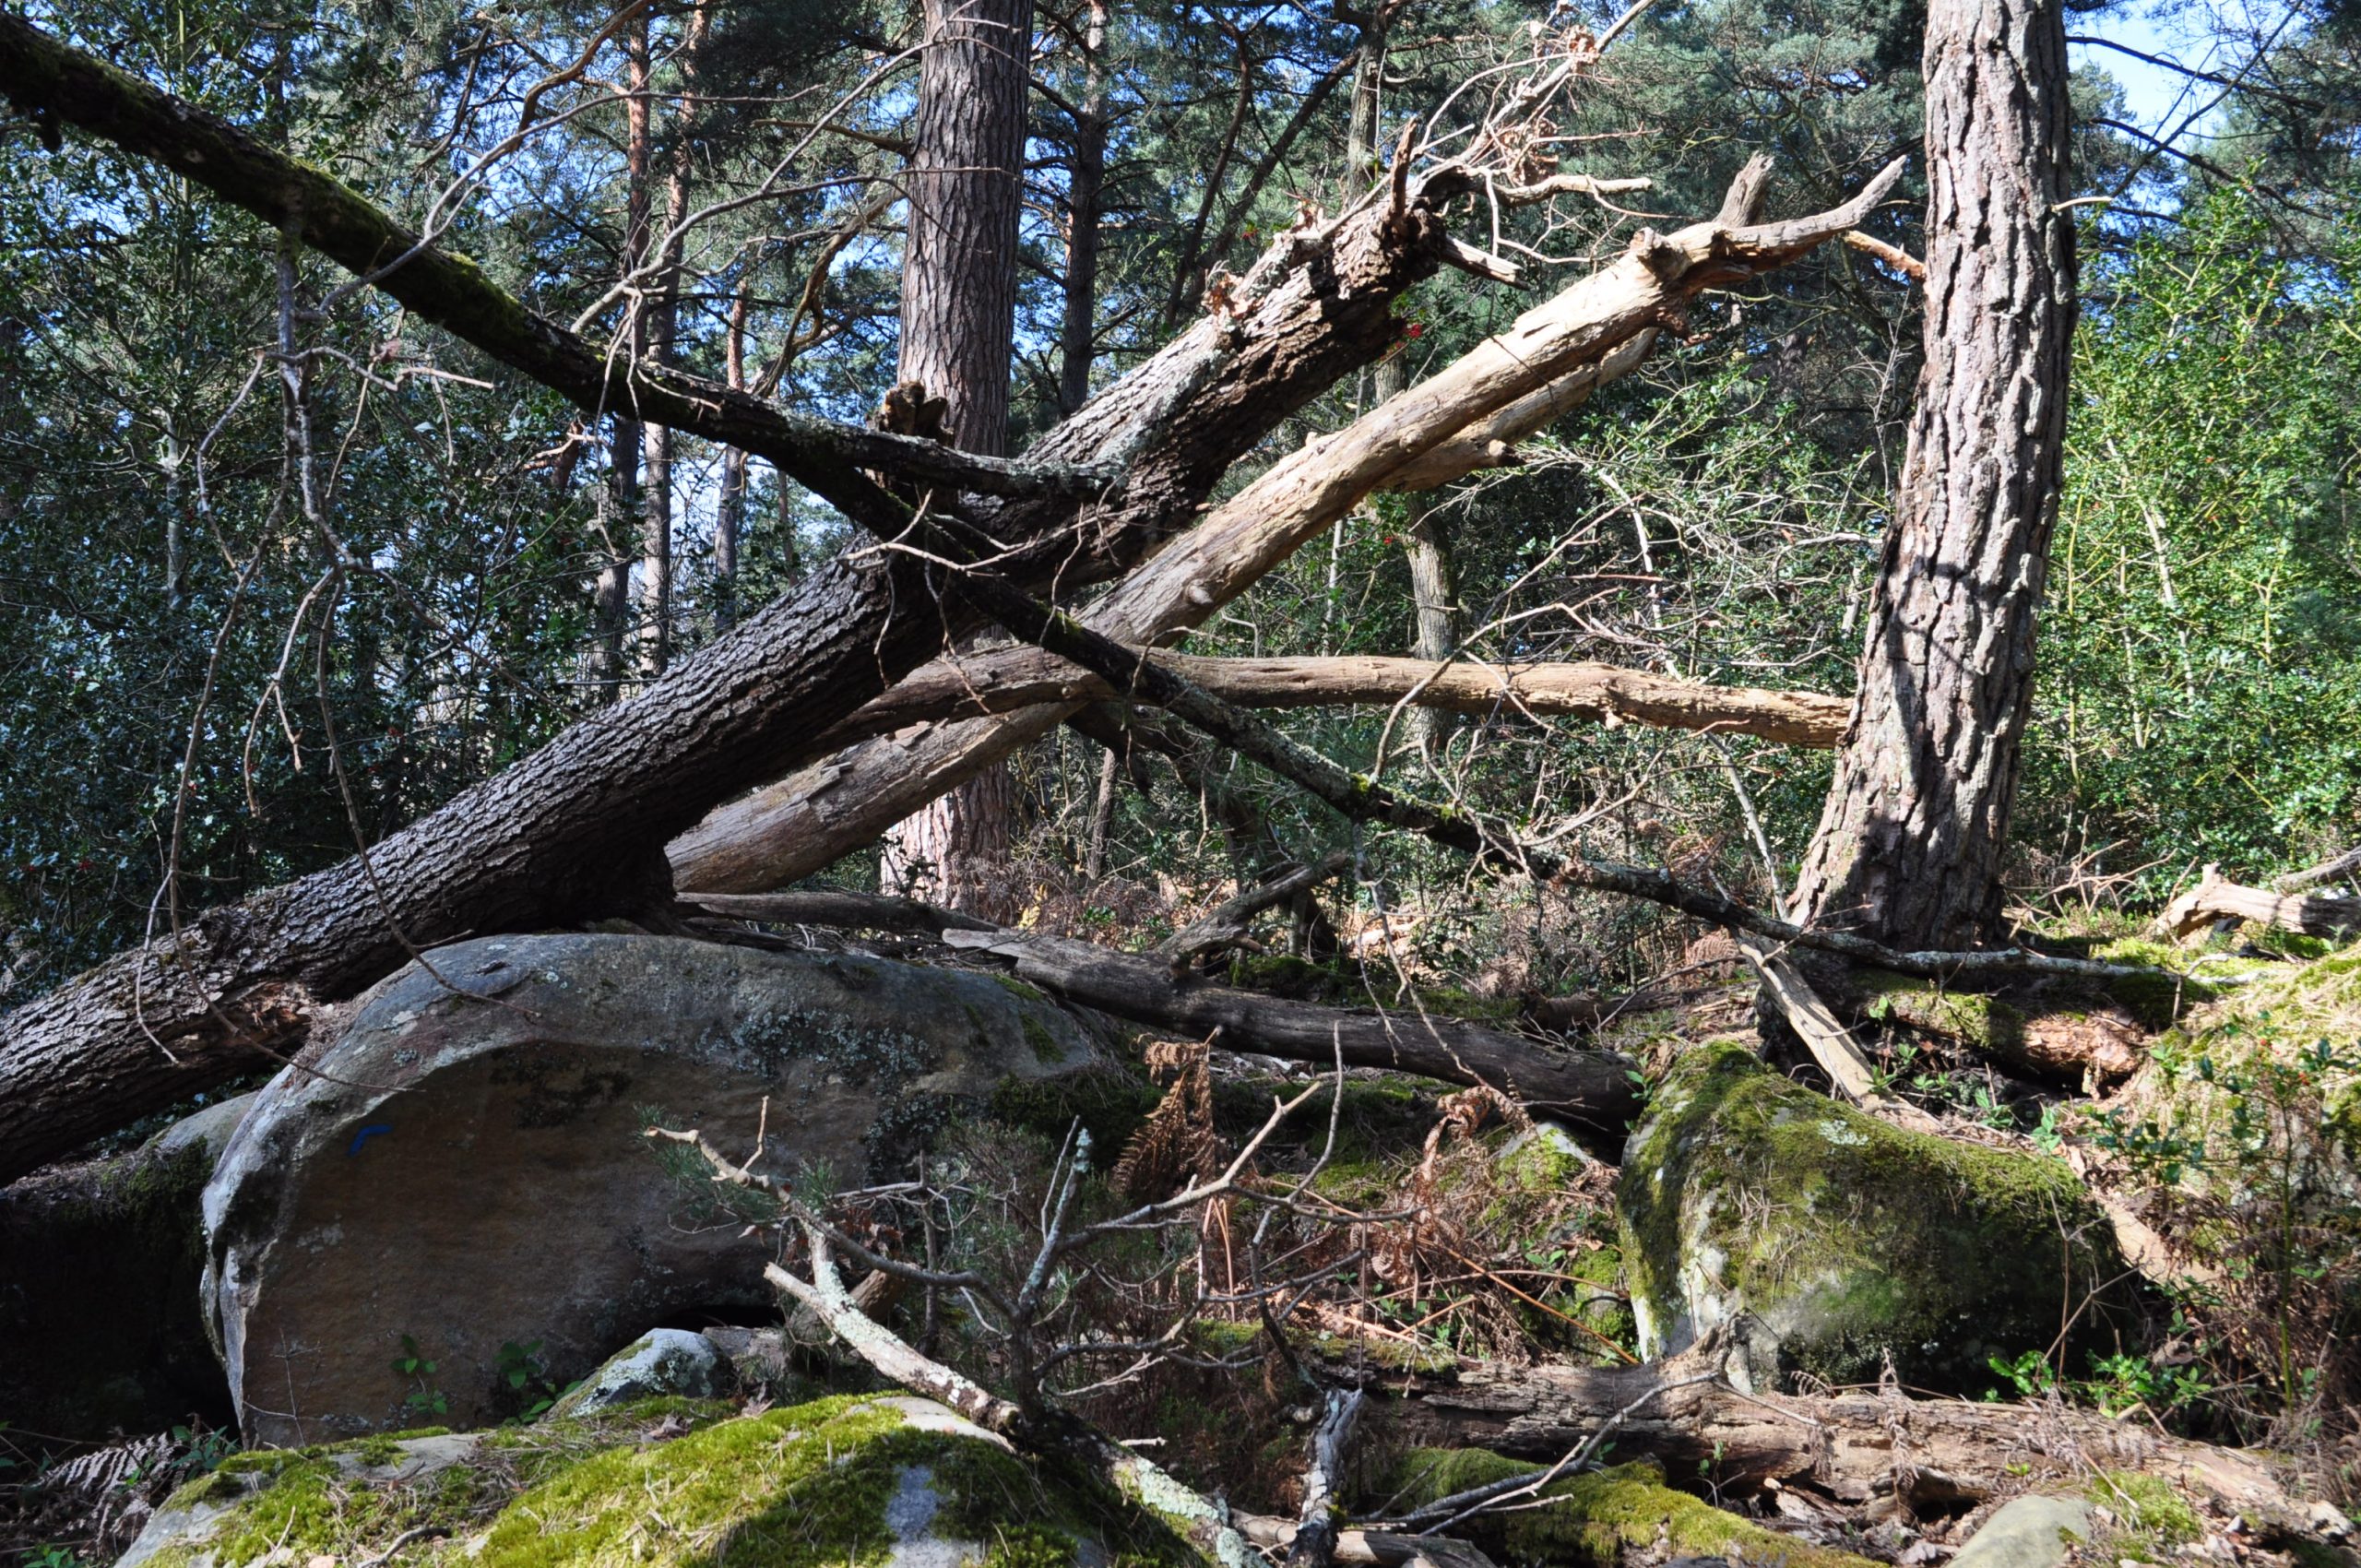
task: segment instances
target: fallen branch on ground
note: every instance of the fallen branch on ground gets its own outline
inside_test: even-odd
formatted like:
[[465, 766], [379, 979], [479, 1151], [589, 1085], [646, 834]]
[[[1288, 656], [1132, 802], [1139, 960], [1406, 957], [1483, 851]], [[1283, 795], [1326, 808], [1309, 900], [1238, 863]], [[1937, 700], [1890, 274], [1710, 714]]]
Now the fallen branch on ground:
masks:
[[2164, 1475], [2217, 1497], [2267, 1528], [2301, 1530], [2303, 1513], [2264, 1457], [2172, 1437], [2149, 1425], [2059, 1405], [2030, 1406], [1913, 1398], [1867, 1390], [1808, 1396], [1742, 1393], [1716, 1376], [1727, 1348], [1711, 1336], [1690, 1351], [1661, 1363], [1632, 1368], [1464, 1364], [1453, 1372], [1393, 1373], [1365, 1362], [1325, 1365], [1323, 1374], [1357, 1378], [1394, 1395], [1371, 1412], [1393, 1440], [1412, 1445], [1477, 1446], [1546, 1461], [1576, 1445], [1654, 1388], [1661, 1391], [1620, 1421], [1615, 1441], [1618, 1456], [1655, 1458], [1670, 1472], [1704, 1475], [1719, 1487], [1742, 1492], [1769, 1481], [1807, 1485], [1845, 1503], [1949, 1512], [2055, 1482], [2079, 1485], [2092, 1471], [2130, 1470]]
[[2284, 875], [2273, 882], [2274, 890], [2284, 893], [2295, 893], [2309, 887], [2340, 882], [2361, 880], [2361, 847], [2356, 847], [2308, 868]]
[[1242, 891], [1159, 944], [1156, 955], [1166, 960], [1172, 974], [1179, 978], [1198, 959], [1237, 947], [1247, 940], [1254, 918], [1263, 911], [1287, 902], [1343, 873], [1353, 861], [1347, 852], [1335, 850], [1318, 861], [1297, 868], [1271, 881]]
[[[2198, 885], [2173, 900], [2157, 919], [2157, 930], [2184, 940], [2218, 920], [2248, 921], [2303, 934], [2326, 937], [2361, 932], [2361, 897], [2343, 897], [2275, 892], [2239, 885], [2221, 877], [2217, 865], [2206, 864]], [[2342, 873], [2331, 869], [2307, 885], [2327, 881]]]

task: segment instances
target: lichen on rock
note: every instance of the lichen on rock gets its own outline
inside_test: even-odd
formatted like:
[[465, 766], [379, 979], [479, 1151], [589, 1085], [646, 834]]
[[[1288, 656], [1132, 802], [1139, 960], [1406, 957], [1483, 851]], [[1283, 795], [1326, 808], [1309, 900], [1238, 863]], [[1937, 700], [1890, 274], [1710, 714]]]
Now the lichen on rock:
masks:
[[1991, 1384], [1990, 1360], [2050, 1348], [2070, 1320], [2079, 1339], [2099, 1344], [2112, 1330], [2126, 1271], [2108, 1225], [2067, 1165], [2040, 1154], [1965, 1143], [1903, 1129], [1819, 1095], [1771, 1071], [1736, 1040], [1703, 1044], [1676, 1064], [1630, 1141], [1617, 1194], [1627, 1274], [1643, 1355], [1672, 1354], [1718, 1325], [1730, 1324], [1741, 1348], [1736, 1371], [1767, 1384], [1798, 1372], [1838, 1384], [1877, 1380], [1888, 1358], [1905, 1384], [1977, 1394]]

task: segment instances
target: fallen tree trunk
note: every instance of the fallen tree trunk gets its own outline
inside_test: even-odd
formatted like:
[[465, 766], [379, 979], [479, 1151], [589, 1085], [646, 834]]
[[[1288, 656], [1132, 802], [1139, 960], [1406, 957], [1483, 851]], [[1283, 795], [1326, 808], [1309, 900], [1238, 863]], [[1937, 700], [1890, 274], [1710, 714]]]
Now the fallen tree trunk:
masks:
[[[2185, 940], [2216, 920], [2248, 921], [2303, 934], [2328, 937], [2361, 931], [2361, 898], [2282, 893], [2244, 886], [2222, 878], [2216, 865], [2207, 864], [2198, 885], [2173, 900], [2157, 920], [2158, 930]], [[2318, 879], [2324, 882], [2340, 873], [2331, 870]]]
[[2282, 876], [2274, 881], [2273, 889], [2283, 893], [2296, 893], [2309, 887], [2336, 883], [2361, 880], [2361, 847], [2356, 847], [2314, 865]]
[[[1758, 159], [1741, 175], [1719, 217], [1665, 236], [1643, 230], [1623, 256], [1535, 309], [1428, 381], [1405, 390], [1340, 433], [1311, 444], [1278, 462], [1092, 607], [1082, 620], [1088, 629], [1133, 645], [1164, 644], [1204, 621], [1410, 464], [1477, 423], [1552, 386], [1594, 385], [1631, 366], [1663, 324], [1681, 321], [1691, 298], [1773, 270], [1853, 226], [1892, 188], [1902, 165], [1893, 163], [1842, 208], [1782, 224], [1750, 222], [1769, 163]], [[781, 885], [825, 867], [973, 773], [1050, 731], [1076, 705], [1061, 703], [865, 742], [717, 812], [669, 848], [677, 883], [686, 889], [752, 892]], [[967, 671], [996, 655], [961, 661]]]
[[1914, 1512], [1950, 1512], [2057, 1481], [2081, 1487], [2093, 1473], [2121, 1470], [2164, 1475], [2218, 1498], [2250, 1519], [2301, 1532], [2304, 1511], [2260, 1456], [2166, 1436], [2152, 1426], [2058, 1405], [2033, 1406], [1927, 1399], [1864, 1391], [1809, 1397], [1739, 1392], [1723, 1380], [1688, 1381], [1718, 1367], [1723, 1348], [1711, 1338], [1685, 1355], [1654, 1365], [1605, 1368], [1469, 1363], [1452, 1372], [1403, 1374], [1330, 1359], [1324, 1370], [1339, 1379], [1380, 1384], [1396, 1396], [1371, 1412], [1404, 1444], [1482, 1447], [1545, 1462], [1558, 1459], [1624, 1411], [1612, 1438], [1617, 1456], [1657, 1458], [1670, 1472], [1701, 1476], [1719, 1487], [1746, 1491], [1769, 1481], [1810, 1487], [1849, 1504], [1896, 1503]]
[[683, 902], [731, 918], [933, 932], [952, 948], [1006, 963], [1019, 979], [1119, 1017], [1195, 1034], [1224, 1030], [1226, 1047], [1325, 1067], [1341, 1058], [1348, 1065], [1382, 1068], [1458, 1084], [1501, 1087], [1536, 1113], [1588, 1128], [1617, 1148], [1638, 1103], [1625, 1058], [1604, 1052], [1571, 1052], [1482, 1026], [1412, 1012], [1339, 1008], [1278, 998], [1175, 975], [1163, 959], [1128, 955], [1075, 939], [1023, 933], [910, 900], [820, 890], [763, 895], [688, 895]]
[[[714, 807], [811, 756], [810, 740], [983, 621], [914, 554], [885, 551], [833, 564], [633, 700], [575, 724], [538, 753], [348, 862], [214, 912], [12, 1010], [0, 1024], [0, 1182], [150, 1111], [288, 1055], [303, 1043], [317, 1005], [353, 995], [421, 949], [471, 932], [553, 925], [663, 902], [670, 894], [660, 846]], [[1229, 465], [1302, 404], [1395, 341], [1392, 300], [1438, 266], [1442, 230], [1434, 209], [1464, 176], [1447, 176], [1430, 194], [1414, 184], [1401, 211], [1375, 209], [1275, 244], [1233, 294], [1230, 308], [1200, 323], [1034, 445], [1027, 460], [1047, 467], [1122, 466], [1122, 493], [1084, 508], [1057, 494], [1014, 497], [989, 514], [1001, 537], [1034, 543], [997, 564], [1005, 584], [1033, 591], [1086, 583], [1127, 565], [1180, 525]], [[241, 157], [289, 162], [200, 112], [67, 51], [71, 79], [161, 104], [155, 115], [239, 146]], [[55, 42], [0, 18], [0, 80], [27, 104], [52, 89], [24, 61]], [[457, 331], [488, 298], [519, 306], [470, 269], [474, 283], [452, 302], [429, 291], [409, 302], [417, 313]], [[367, 204], [343, 190], [337, 222], [358, 222]], [[409, 258], [388, 279], [421, 265], [432, 251]], [[70, 94], [56, 112], [83, 125]], [[470, 340], [497, 354], [498, 337]]]
[[[1145, 655], [1228, 701], [1254, 708], [1408, 705], [1478, 716], [1572, 717], [1615, 726], [1630, 723], [1758, 738], [1817, 750], [1834, 747], [1850, 710], [1847, 699], [1818, 693], [1717, 686], [1590, 661], [1499, 666], [1465, 659], [1448, 661], [1374, 656], [1211, 658], [1144, 650]], [[924, 723], [1015, 713], [1040, 706], [1096, 702], [1114, 695], [1105, 680], [1034, 648], [938, 660], [903, 680], [828, 731], [824, 741], [839, 748]]]
[[1018, 978], [1072, 1000], [1131, 1020], [1200, 1034], [1220, 1028], [1226, 1046], [1323, 1067], [1341, 1058], [1347, 1064], [1393, 1070], [1454, 1083], [1499, 1087], [1537, 1114], [1570, 1123], [1618, 1148], [1638, 1102], [1626, 1059], [1605, 1052], [1570, 1052], [1477, 1025], [1419, 1013], [1335, 1008], [1281, 999], [1172, 975], [1167, 965], [1068, 938], [949, 929], [943, 933], [947, 946], [1008, 962]]

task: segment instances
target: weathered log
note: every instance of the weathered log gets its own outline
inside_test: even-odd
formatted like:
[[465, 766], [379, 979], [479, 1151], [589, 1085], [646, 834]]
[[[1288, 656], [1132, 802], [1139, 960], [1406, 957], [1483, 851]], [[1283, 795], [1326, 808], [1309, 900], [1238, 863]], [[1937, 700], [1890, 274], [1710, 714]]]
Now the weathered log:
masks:
[[[2328, 937], [2361, 931], [2361, 897], [2343, 897], [2276, 892], [2239, 885], [2222, 877], [2216, 865], [2207, 864], [2198, 885], [2173, 900], [2157, 919], [2157, 929], [2177, 938], [2186, 939], [2217, 920], [2248, 921], [2303, 934]], [[2339, 873], [2331, 870], [2318, 880], [2324, 881]]]
[[[1689, 299], [1779, 267], [1847, 229], [1879, 203], [1900, 174], [1897, 161], [1841, 208], [1786, 223], [1737, 226], [1716, 220], [1661, 236], [1643, 230], [1623, 256], [1540, 305], [1430, 379], [1403, 391], [1339, 434], [1315, 441], [1278, 462], [1089, 609], [1087, 627], [1133, 645], [1162, 644], [1201, 623], [1409, 464], [1489, 416], [1589, 367], [1604, 371], [1640, 337], [1682, 316]], [[716, 891], [757, 891], [792, 882], [839, 859], [965, 778], [1052, 730], [1075, 706], [1063, 702], [863, 742], [718, 811], [669, 848], [680, 886]], [[1759, 188], [1762, 169], [1750, 167], [1742, 185]]]
[[[541, 751], [344, 864], [208, 914], [180, 932], [113, 958], [0, 1019], [0, 1180], [6, 1180], [127, 1121], [288, 1054], [302, 1044], [317, 1004], [352, 995], [421, 949], [469, 932], [545, 926], [661, 903], [670, 894], [659, 847], [716, 806], [810, 757], [809, 741], [982, 621], [912, 554], [883, 552], [819, 567], [797, 589], [630, 701], [573, 726]], [[1405, 212], [1372, 211], [1275, 244], [1222, 314], [1201, 322], [1035, 444], [1027, 460], [1052, 468], [1117, 464], [1129, 475], [1121, 493], [1076, 512], [1063, 496], [1012, 497], [989, 514], [1001, 537], [1035, 542], [998, 565], [1007, 585], [1031, 591], [1086, 583], [1126, 566], [1180, 525], [1230, 465], [1291, 412], [1396, 339], [1392, 300], [1435, 267], [1447, 182], [1430, 196], [1414, 186]], [[130, 147], [158, 146], [172, 125], [196, 125], [228, 146], [235, 130], [70, 52], [65, 79], [146, 105]], [[42, 70], [55, 42], [3, 18], [7, 91], [35, 104], [54, 86]], [[455, 331], [483, 293], [414, 294], [412, 309]], [[345, 191], [333, 209], [361, 225], [365, 203]], [[371, 232], [399, 232], [379, 214]], [[546, 367], [520, 350], [527, 374]]]
[[2286, 893], [2299, 892], [2309, 887], [2336, 883], [2361, 880], [2361, 847], [2355, 847], [2323, 861], [2277, 878], [2272, 885], [2276, 891]]
[[1940, 984], [1871, 968], [1826, 975], [1831, 1001], [1845, 1016], [1867, 1023], [1900, 1026], [1946, 1039], [1987, 1057], [2011, 1073], [2050, 1080], [2091, 1084], [2130, 1075], [2142, 1062], [2148, 1032], [2130, 1011], [2101, 991], [2063, 988], [1993, 994], [1949, 990]]
[[2071, 1408], [1909, 1398], [1900, 1394], [1860, 1391], [1809, 1397], [1740, 1392], [1721, 1380], [1685, 1381], [1717, 1367], [1724, 1348], [1711, 1338], [1685, 1355], [1660, 1364], [1607, 1368], [1464, 1363], [1454, 1371], [1405, 1374], [1337, 1360], [1326, 1371], [1380, 1384], [1395, 1396], [1371, 1411], [1396, 1441], [1419, 1445], [1487, 1447], [1515, 1456], [1553, 1461], [1630, 1406], [1613, 1436], [1618, 1456], [1657, 1458], [1669, 1472], [1703, 1476], [1726, 1491], [1744, 1491], [1770, 1481], [1810, 1487], [1848, 1504], [1898, 1504], [1916, 1512], [1951, 1512], [2053, 1481], [2079, 1486], [2094, 1472], [2135, 1471], [2166, 1476], [2221, 1500], [2251, 1520], [2300, 1531], [2304, 1514], [2263, 1457], [2171, 1437], [2132, 1417], [2118, 1420]]
[[[1214, 658], [1144, 649], [1144, 654], [1228, 701], [1257, 709], [1399, 704], [1480, 716], [1572, 717], [1616, 726], [1625, 723], [1730, 734], [1823, 750], [1836, 745], [1849, 712], [1849, 700], [1820, 693], [1717, 686], [1592, 661], [1507, 665], [1375, 656]], [[999, 648], [936, 661], [903, 680], [828, 731], [822, 742], [839, 749], [923, 723], [1017, 712], [1038, 706], [1103, 700], [1112, 694], [1105, 680], [1034, 648]]]
[[1164, 964], [1065, 938], [952, 929], [943, 932], [946, 945], [1010, 963], [1018, 978], [1118, 1016], [1200, 1035], [1220, 1028], [1228, 1046], [1323, 1067], [1341, 1058], [1347, 1064], [1382, 1068], [1466, 1085], [1486, 1084], [1509, 1093], [1536, 1113], [1565, 1121], [1617, 1146], [1638, 1103], [1626, 1059], [1607, 1052], [1570, 1052], [1484, 1027], [1406, 1010], [1344, 1009], [1279, 999], [1192, 979], [1176, 979]]

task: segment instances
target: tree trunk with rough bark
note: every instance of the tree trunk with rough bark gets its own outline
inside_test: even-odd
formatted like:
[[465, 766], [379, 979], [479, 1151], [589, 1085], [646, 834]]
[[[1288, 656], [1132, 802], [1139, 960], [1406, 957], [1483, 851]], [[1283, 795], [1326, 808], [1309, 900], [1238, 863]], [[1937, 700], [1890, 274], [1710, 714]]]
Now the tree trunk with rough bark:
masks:
[[1924, 369], [1858, 679], [1854, 719], [1818, 832], [1798, 880], [1797, 907], [1818, 924], [1850, 927], [1891, 944], [1964, 950], [2000, 935], [2000, 867], [2032, 692], [2035, 620], [2060, 485], [2070, 343], [2075, 318], [2074, 233], [2067, 199], [2068, 77], [2061, 0], [1934, 0], [1925, 42], [1928, 201]]
[[[943, 436], [962, 449], [997, 455], [1004, 449], [1014, 342], [1018, 241], [1031, 37], [1031, 0], [926, 0], [926, 41], [908, 182], [908, 240], [901, 279], [899, 379], [946, 403]], [[884, 857], [880, 881], [889, 891], [998, 916], [1013, 913], [1008, 864], [1015, 802], [1014, 783], [1003, 762], [982, 771], [923, 805], [896, 826]]]

